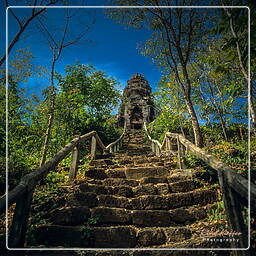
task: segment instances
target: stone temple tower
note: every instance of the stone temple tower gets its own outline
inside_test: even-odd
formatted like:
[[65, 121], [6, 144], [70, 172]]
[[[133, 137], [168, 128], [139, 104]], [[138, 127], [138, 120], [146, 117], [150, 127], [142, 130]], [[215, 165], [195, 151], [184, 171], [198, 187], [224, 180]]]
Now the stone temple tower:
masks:
[[155, 112], [152, 94], [152, 90], [147, 81], [141, 74], [136, 73], [128, 80], [127, 85], [124, 89], [123, 95], [123, 99], [119, 111], [118, 118], [118, 122], [120, 126], [124, 126], [125, 121], [128, 129], [143, 129], [143, 123], [145, 122], [147, 123], [153, 121], [155, 117]]

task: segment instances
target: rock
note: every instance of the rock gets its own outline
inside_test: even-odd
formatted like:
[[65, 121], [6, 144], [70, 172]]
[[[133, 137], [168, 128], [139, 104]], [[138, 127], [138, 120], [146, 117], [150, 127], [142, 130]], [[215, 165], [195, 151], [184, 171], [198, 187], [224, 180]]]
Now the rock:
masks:
[[70, 205], [74, 204], [76, 206], [81, 206], [94, 207], [98, 205], [98, 201], [97, 197], [95, 193], [88, 192], [86, 193], [76, 192], [70, 197], [70, 201], [69, 199], [68, 204]]
[[100, 179], [100, 180], [108, 178], [108, 176], [105, 171], [106, 170], [102, 169], [91, 168], [87, 170], [84, 175], [87, 177], [95, 179]]
[[168, 211], [164, 211], [148, 210], [144, 211], [142, 210], [134, 210], [132, 214], [132, 220], [133, 224], [140, 226], [155, 226], [153, 227], [162, 226], [168, 226], [170, 223], [170, 215]]
[[165, 183], [161, 183], [156, 185], [157, 189], [159, 195], [164, 194], [169, 194], [170, 191], [169, 186], [169, 185]]
[[100, 195], [98, 196], [99, 206], [111, 207], [118, 208], [124, 208], [128, 209], [130, 208], [130, 204], [127, 198], [123, 197], [118, 197], [110, 195]]
[[217, 197], [216, 191], [208, 190], [209, 189], [204, 189], [202, 190], [198, 190], [193, 192], [194, 203], [196, 204], [205, 205], [212, 202], [216, 201]]
[[118, 226], [120, 227], [97, 227], [93, 228], [94, 246], [94, 247], [99, 248], [109, 248], [110, 246], [113, 248], [130, 248], [135, 247], [136, 243], [137, 243], [136, 238], [136, 232], [134, 228], [128, 226], [126, 227]]
[[146, 177], [158, 177], [165, 176], [169, 175], [169, 172], [166, 168], [162, 167], [137, 167], [135, 168], [127, 168], [125, 171], [126, 178], [131, 179], [140, 179]]
[[129, 180], [121, 178], [109, 178], [105, 180], [104, 179], [104, 184], [108, 186], [120, 186], [124, 185], [131, 186], [137, 186], [139, 182], [135, 180]]
[[191, 230], [187, 228], [169, 228], [171, 229], [166, 229], [165, 232], [167, 239], [167, 243], [181, 241], [183, 241], [187, 239], [191, 238], [192, 234]]
[[144, 185], [140, 185], [134, 188], [133, 190], [135, 195], [139, 196], [140, 195], [157, 195], [158, 191], [156, 187], [154, 185], [150, 184], [146, 184]]
[[173, 183], [169, 184], [172, 192], [186, 192], [190, 191], [194, 189], [194, 182], [191, 180], [183, 180], [185, 181], [180, 181]]
[[79, 227], [59, 226], [57, 225], [44, 225], [46, 226], [42, 226], [36, 227], [36, 228], [33, 232], [33, 236], [36, 243], [36, 244], [40, 245], [53, 246], [61, 246], [65, 245], [65, 247], [81, 247], [82, 243], [82, 239], [81, 241], [82, 235], [81, 228]]
[[100, 167], [105, 166], [112, 165], [114, 164], [112, 160], [110, 159], [98, 159], [90, 161], [89, 165], [92, 166]]
[[84, 183], [79, 186], [79, 189], [83, 192], [92, 192], [96, 194], [112, 194], [112, 187], [102, 185], [92, 184]]
[[153, 228], [155, 229], [144, 229], [139, 231], [138, 234], [138, 242], [139, 246], [143, 246], [148, 247], [146, 246], [160, 245], [165, 243], [166, 241], [166, 236], [164, 232], [160, 229], [159, 229]]
[[126, 197], [133, 197], [133, 191], [131, 187], [129, 186], [124, 185], [120, 187], [114, 187], [113, 190], [113, 194], [116, 195]]
[[98, 208], [94, 208], [91, 210], [91, 214], [92, 218], [98, 217], [98, 223], [117, 223], [126, 224], [131, 223], [131, 216], [129, 211], [124, 209], [114, 208], [100, 207], [96, 207]]
[[162, 183], [167, 183], [167, 181], [166, 177], [146, 177], [142, 179], [141, 180], [141, 184], [147, 184], [151, 183], [155, 184]]
[[158, 210], [158, 209], [163, 210], [169, 209], [169, 202], [167, 197], [163, 197], [155, 195], [148, 195], [144, 196], [141, 196], [137, 198], [132, 199], [131, 201], [131, 205], [132, 209], [136, 209], [147, 210], [147, 209]]
[[51, 212], [51, 222], [52, 220], [53, 224], [60, 225], [78, 225], [86, 222], [87, 220], [90, 216], [90, 212], [88, 208], [86, 207], [66, 207], [68, 208], [57, 209]]
[[107, 173], [108, 177], [113, 178], [125, 178], [125, 173], [123, 169], [111, 169], [107, 171]]
[[181, 208], [180, 208], [170, 211], [170, 214], [171, 220], [177, 223], [185, 223], [186, 221], [190, 221], [194, 219], [194, 217], [192, 213], [190, 213], [187, 209]]
[[188, 192], [190, 193], [183, 193], [171, 194], [166, 196], [169, 203], [169, 209], [179, 208], [180, 207], [185, 206], [189, 206], [193, 205], [193, 199], [192, 192]]

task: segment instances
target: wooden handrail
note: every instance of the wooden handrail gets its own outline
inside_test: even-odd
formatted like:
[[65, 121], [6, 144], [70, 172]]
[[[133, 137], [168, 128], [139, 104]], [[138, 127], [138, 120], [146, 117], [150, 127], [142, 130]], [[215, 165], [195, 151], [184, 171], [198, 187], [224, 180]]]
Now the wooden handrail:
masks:
[[[177, 144], [179, 167], [182, 168], [182, 156], [187, 152], [191, 152], [198, 158], [203, 161], [211, 167], [217, 171], [218, 175], [219, 182], [222, 193], [224, 203], [225, 211], [226, 212], [229, 225], [232, 231], [241, 232], [243, 235], [239, 240], [239, 248], [246, 248], [248, 245], [248, 230], [244, 222], [242, 213], [242, 209], [241, 205], [250, 208], [250, 207], [256, 210], [256, 185], [245, 178], [239, 174], [234, 170], [224, 163], [219, 160], [214, 156], [198, 147], [192, 143], [181, 134], [172, 133], [168, 132], [166, 133], [162, 144], [158, 141], [151, 138], [150, 134], [149, 134], [145, 122], [144, 127], [147, 136], [151, 143], [155, 145], [159, 150], [153, 150], [156, 148], [152, 147], [153, 152], [155, 152], [159, 156], [163, 151], [173, 153], [170, 145]], [[248, 199], [248, 189], [250, 185], [250, 202]], [[243, 255], [243, 253], [236, 251], [237, 255]]]
[[123, 132], [119, 138], [115, 141], [109, 144], [106, 148], [106, 150], [109, 150], [110, 152], [114, 152], [118, 150], [121, 145], [122, 140], [125, 134], [126, 134], [127, 128], [126, 121], [124, 124], [124, 128]]
[[[72, 161], [71, 165], [70, 170], [69, 180], [73, 180], [76, 176], [76, 174], [79, 156], [79, 148], [82, 143], [91, 138], [91, 159], [95, 159], [96, 145], [97, 145], [102, 149], [103, 153], [110, 151], [113, 146], [115, 147], [115, 151], [119, 150], [119, 147], [126, 132], [126, 124], [125, 124], [123, 133], [115, 142], [111, 143], [106, 147], [98, 135], [96, 131], [92, 131], [88, 133], [81, 136], [76, 136], [71, 142], [66, 145], [51, 159], [43, 165], [32, 172], [22, 177], [18, 185], [12, 190], [8, 194], [8, 208], [16, 202], [16, 205], [12, 225], [10, 229], [10, 242], [9, 247], [23, 247], [24, 245], [30, 208], [31, 203], [33, 196], [33, 192], [37, 184], [67, 156], [72, 151]], [[0, 198], [0, 214], [4, 213], [6, 209], [6, 194]], [[115, 145], [119, 145], [116, 148]]]

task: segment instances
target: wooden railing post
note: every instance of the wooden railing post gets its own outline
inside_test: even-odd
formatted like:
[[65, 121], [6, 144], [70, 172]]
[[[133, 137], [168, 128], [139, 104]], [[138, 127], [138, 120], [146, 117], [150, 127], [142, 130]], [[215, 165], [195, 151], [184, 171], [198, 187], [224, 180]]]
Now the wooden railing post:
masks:
[[182, 157], [184, 153], [183, 148], [182, 150], [182, 146], [179, 139], [179, 136], [177, 136], [177, 141], [178, 157], [178, 165], [180, 169], [183, 169], [184, 165], [183, 164]]
[[92, 136], [91, 141], [91, 159], [95, 159], [96, 153], [96, 142], [97, 144], [96, 137], [94, 136]]
[[166, 145], [165, 149], [166, 151], [170, 151], [171, 150], [171, 146], [170, 139], [169, 137], [166, 137]]
[[155, 152], [155, 145], [153, 141], [152, 142], [151, 144], [152, 152]]
[[160, 156], [160, 150], [159, 145], [156, 144], [155, 147], [156, 145], [156, 156]]
[[33, 195], [34, 188], [30, 189], [27, 189], [27, 190], [16, 203], [13, 220], [10, 229], [8, 241], [8, 246], [11, 248], [20, 248], [24, 247], [25, 240], [26, 236], [28, 222], [30, 209]]
[[[247, 248], [248, 246], [248, 239], [247, 232], [242, 213], [242, 208], [240, 202], [239, 196], [237, 194], [229, 185], [226, 181], [226, 175], [230, 175], [228, 173], [224, 173], [224, 171], [219, 171], [218, 174], [219, 179], [220, 187], [222, 191], [222, 195], [224, 204], [225, 211], [227, 216], [228, 223], [231, 230], [229, 231], [233, 232], [242, 233], [239, 237], [238, 243], [236, 243], [232, 242], [232, 247], [235, 248]], [[234, 255], [238, 256], [243, 255], [247, 255], [242, 251], [236, 251], [235, 250]]]
[[[72, 180], [76, 179], [77, 172], [79, 159], [79, 140], [78, 142], [78, 143], [74, 148], [72, 151], [72, 157], [71, 164], [69, 172], [69, 181], [74, 181]], [[77, 136], [78, 138], [79, 139], [79, 136]]]

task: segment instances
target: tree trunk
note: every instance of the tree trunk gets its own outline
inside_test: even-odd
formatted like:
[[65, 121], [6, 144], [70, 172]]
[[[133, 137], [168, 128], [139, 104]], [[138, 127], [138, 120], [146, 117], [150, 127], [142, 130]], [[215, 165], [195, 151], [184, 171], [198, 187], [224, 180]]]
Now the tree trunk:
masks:
[[40, 164], [41, 167], [45, 162], [46, 160], [46, 156], [48, 151], [49, 143], [51, 135], [51, 131], [54, 118], [54, 108], [50, 110], [49, 118], [48, 119], [47, 128], [45, 134], [44, 144], [43, 146], [41, 159]]
[[182, 63], [182, 70], [186, 83], [186, 88], [188, 89], [183, 89], [185, 102], [186, 102], [186, 106], [189, 114], [191, 118], [192, 126], [194, 134], [194, 138], [196, 146], [201, 147], [203, 146], [203, 140], [198, 120], [193, 104], [191, 100], [191, 84], [187, 69], [187, 67], [185, 63]]
[[196, 146], [201, 147], [203, 146], [203, 141], [200, 129], [198, 120], [194, 109], [193, 104], [189, 96], [187, 95], [186, 94], [184, 98], [185, 100], [186, 106], [189, 114], [191, 118], [192, 126], [193, 129], [195, 142]]
[[49, 116], [46, 130], [45, 135], [44, 143], [42, 151], [41, 161], [40, 162], [40, 166], [41, 166], [45, 163], [49, 145], [51, 134], [52, 126], [54, 118], [55, 102], [55, 95], [54, 78], [54, 74], [56, 58], [54, 54], [53, 53], [53, 57], [51, 69], [51, 90], [52, 88], [50, 103], [49, 112]]

